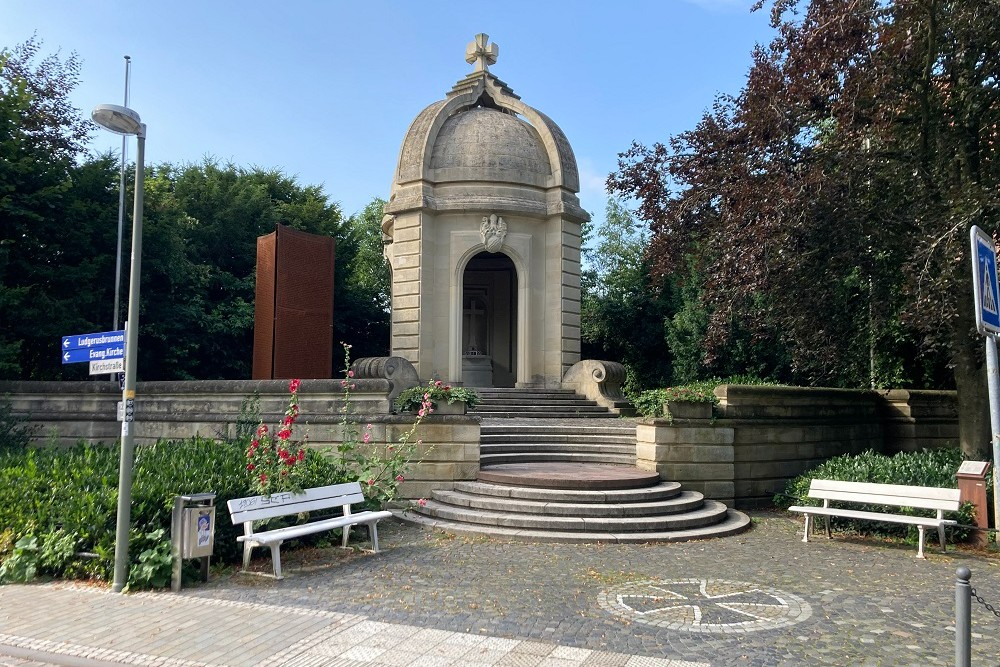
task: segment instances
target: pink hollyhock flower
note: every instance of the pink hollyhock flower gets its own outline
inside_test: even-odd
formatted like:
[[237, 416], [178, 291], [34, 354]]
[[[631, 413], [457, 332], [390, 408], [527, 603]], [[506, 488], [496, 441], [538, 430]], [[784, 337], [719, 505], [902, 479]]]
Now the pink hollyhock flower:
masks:
[[349, 370], [347, 374], [348, 378], [352, 378], [355, 377], [355, 374], [353, 370]]
[[268, 477], [266, 474], [262, 473], [259, 477], [260, 481], [262, 484], [266, 484]]
[[441, 387], [443, 383], [439, 380], [435, 382], [435, 386], [437, 387]]
[[255, 469], [255, 465], [252, 463], [248, 463], [246, 468], [248, 471], [252, 471]]
[[420, 408], [422, 409], [418, 410], [418, 416], [421, 417], [425, 416], [425, 412], [426, 412], [424, 408]]
[[287, 426], [291, 425], [294, 421], [294, 419], [291, 415], [287, 415], [283, 418], [282, 423]]
[[286, 428], [278, 432], [278, 438], [282, 440], [286, 440], [290, 438], [291, 434], [290, 430]]
[[375, 482], [376, 481], [372, 478], [371, 478], [367, 480], [367, 483], [369, 486], [373, 486]]
[[400, 474], [401, 475], [397, 475], [395, 479], [396, 479], [397, 482], [403, 482], [404, 480], [404, 476]]
[[428, 501], [424, 498], [422, 498], [418, 500], [418, 504], [422, 507], [426, 506], [427, 502]]
[[266, 425], [261, 423], [257, 430], [257, 435], [260, 436], [264, 435], [268, 433], [268, 429]]
[[368, 431], [363, 434], [363, 443], [367, 445], [368, 444], [369, 444], [371, 439], [371, 435]]
[[297, 457], [299, 461], [303, 461], [306, 457], [306, 453], [304, 449], [300, 449], [298, 453]]
[[299, 390], [300, 384], [300, 379], [292, 379], [289, 384], [289, 389], [290, 393], [295, 393]]

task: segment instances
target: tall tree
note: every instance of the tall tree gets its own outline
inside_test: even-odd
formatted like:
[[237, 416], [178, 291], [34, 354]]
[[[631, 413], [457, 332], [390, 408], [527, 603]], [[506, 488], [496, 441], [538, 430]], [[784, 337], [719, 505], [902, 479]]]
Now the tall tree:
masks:
[[350, 309], [341, 309], [341, 317], [356, 333], [353, 353], [355, 357], [387, 355], [390, 348], [390, 312], [391, 280], [389, 267], [383, 253], [383, 237], [381, 229], [385, 200], [376, 197], [360, 212], [350, 217], [347, 222], [348, 229], [357, 250], [351, 264], [351, 269], [345, 291]]
[[60, 365], [57, 344], [60, 335], [110, 327], [114, 236], [113, 225], [102, 225], [117, 203], [112, 187], [114, 167], [109, 157], [83, 162], [89, 125], [69, 101], [69, 94], [78, 82], [79, 62], [74, 54], [63, 60], [55, 55], [40, 58], [41, 41], [34, 38], [10, 50], [0, 50], [0, 306], [5, 314], [4, 326], [0, 328], [0, 376], [10, 378], [33, 378], [86, 377], [86, 372]]
[[[971, 319], [967, 238], [972, 223], [994, 230], [998, 221], [997, 178], [998, 100], [1000, 9], [999, 0], [834, 0], [776, 0], [771, 18], [778, 35], [769, 46], [757, 48], [745, 88], [736, 97], [722, 96], [694, 129], [650, 148], [636, 144], [620, 157], [619, 171], [608, 179], [611, 190], [639, 200], [639, 215], [653, 227], [650, 258], [660, 278], [679, 270], [683, 256], [694, 253], [705, 282], [704, 300], [710, 305], [709, 352], [725, 344], [728, 324], [736, 316], [760, 337], [780, 330], [798, 376], [810, 382], [849, 385], [914, 380], [935, 373], [938, 353], [948, 359], [959, 394], [963, 449], [976, 452], [987, 441], [984, 374]], [[916, 364], [906, 360], [908, 340], [918, 340], [925, 354]]]
[[[648, 265], [644, 258], [648, 237], [632, 214], [618, 199], [610, 198], [607, 204], [605, 222], [594, 231], [587, 230], [584, 248], [585, 268], [581, 281], [581, 324], [582, 352], [584, 357], [602, 358], [623, 362], [628, 373], [627, 389], [634, 391], [664, 384], [669, 381], [671, 374], [671, 356], [666, 348], [663, 325], [665, 318], [671, 315], [671, 292], [669, 284], [655, 286], [651, 284]], [[597, 246], [588, 247], [592, 235]]]

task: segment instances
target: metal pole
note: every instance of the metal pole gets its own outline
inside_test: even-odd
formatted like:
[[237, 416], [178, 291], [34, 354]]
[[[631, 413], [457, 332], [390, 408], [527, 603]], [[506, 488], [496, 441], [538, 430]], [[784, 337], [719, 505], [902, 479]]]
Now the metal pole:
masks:
[[[142, 243], [142, 223], [144, 184], [144, 153], [146, 128], [143, 124], [137, 136], [137, 148], [130, 277], [128, 311], [128, 326], [126, 334], [125, 383], [123, 393], [123, 401], [127, 416], [134, 404], [136, 381], [137, 343], [139, 323], [139, 304]], [[132, 478], [134, 459], [134, 422], [123, 421], [121, 433], [121, 453], [116, 533], [114, 577], [111, 591], [120, 593], [128, 581], [128, 551]]]
[[993, 462], [994, 502], [994, 527], [997, 527], [1000, 520], [1000, 475], [997, 470], [1000, 465], [1000, 362], [998, 356], [996, 338], [994, 334], [986, 333], [986, 342], [987, 374], [989, 396]]
[[971, 572], [969, 568], [963, 566], [958, 568], [956, 573], [955, 604], [956, 611], [955, 628], [956, 637], [955, 650], [955, 667], [971, 667]]

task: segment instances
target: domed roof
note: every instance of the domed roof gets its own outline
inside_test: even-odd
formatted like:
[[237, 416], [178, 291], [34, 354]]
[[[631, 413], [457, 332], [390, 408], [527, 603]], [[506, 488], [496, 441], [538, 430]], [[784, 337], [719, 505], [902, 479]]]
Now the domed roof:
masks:
[[430, 168], [435, 171], [436, 181], [495, 181], [526, 184], [544, 187], [552, 174], [549, 158], [541, 137], [534, 127], [510, 113], [487, 107], [473, 107], [453, 114], [443, 124], [435, 139], [431, 153]]
[[486, 70], [485, 64], [494, 64], [496, 51], [486, 46], [479, 50], [478, 37], [476, 49], [467, 57], [468, 61], [478, 60], [477, 70], [456, 83], [445, 99], [432, 103], [420, 112], [410, 125], [402, 144], [390, 195], [385, 211], [388, 216], [416, 210], [443, 211], [463, 211], [485, 209], [500, 213], [519, 213], [537, 218], [558, 215], [577, 221], [589, 220], [589, 216], [579, 205], [579, 176], [573, 151], [561, 129], [546, 115], [525, 103], [502, 81]]

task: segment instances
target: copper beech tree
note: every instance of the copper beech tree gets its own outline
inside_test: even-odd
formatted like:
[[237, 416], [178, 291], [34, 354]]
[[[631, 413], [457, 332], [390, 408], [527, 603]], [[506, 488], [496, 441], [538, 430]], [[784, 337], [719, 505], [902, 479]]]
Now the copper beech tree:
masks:
[[797, 375], [808, 382], [852, 386], [883, 386], [901, 382], [926, 385], [935, 358], [943, 359], [958, 390], [962, 448], [969, 453], [983, 450], [990, 441], [982, 340], [974, 331], [968, 247], [969, 228], [974, 225], [996, 232], [1000, 213], [998, 147], [1000, 128], [1000, 0], [777, 0], [770, 9], [776, 38], [755, 50], [747, 82], [738, 95], [720, 97], [694, 129], [652, 146], [636, 144], [620, 155], [619, 170], [607, 179], [610, 191], [632, 199], [653, 233], [647, 255], [657, 277], [676, 275], [692, 259], [704, 281], [700, 293], [711, 318], [705, 343], [708, 355], [725, 345], [731, 324], [737, 321], [760, 336], [777, 336], [790, 353]]

